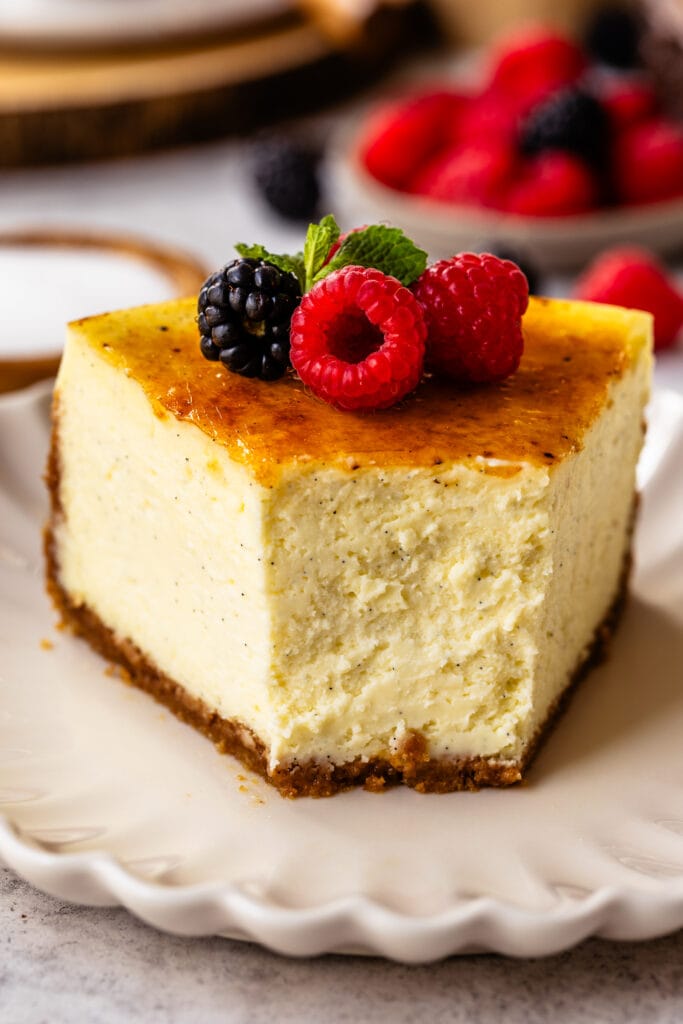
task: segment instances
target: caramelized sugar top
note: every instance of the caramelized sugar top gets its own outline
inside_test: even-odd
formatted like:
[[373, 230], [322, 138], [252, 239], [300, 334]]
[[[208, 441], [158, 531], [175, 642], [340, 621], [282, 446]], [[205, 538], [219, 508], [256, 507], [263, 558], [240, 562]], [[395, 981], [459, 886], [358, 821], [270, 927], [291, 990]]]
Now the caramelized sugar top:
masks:
[[[333, 465], [345, 470], [373, 465], [426, 467], [476, 457], [551, 466], [581, 447], [583, 436], [606, 404], [610, 382], [622, 375], [638, 349], [649, 343], [649, 319], [642, 314], [604, 306], [533, 298], [524, 320], [525, 350], [518, 373], [501, 383], [468, 389], [430, 378], [417, 391], [389, 410], [359, 414], [336, 411], [310, 394], [301, 382], [290, 377], [274, 383], [242, 378], [201, 357], [195, 320], [195, 300], [182, 300], [103, 315], [76, 322], [71, 327], [106, 358], [140, 383], [159, 416], [169, 415], [189, 421], [230, 450], [232, 457], [249, 466], [263, 484], [275, 482], [283, 465], [294, 462]], [[509, 475], [510, 467], [500, 467], [501, 475]]]

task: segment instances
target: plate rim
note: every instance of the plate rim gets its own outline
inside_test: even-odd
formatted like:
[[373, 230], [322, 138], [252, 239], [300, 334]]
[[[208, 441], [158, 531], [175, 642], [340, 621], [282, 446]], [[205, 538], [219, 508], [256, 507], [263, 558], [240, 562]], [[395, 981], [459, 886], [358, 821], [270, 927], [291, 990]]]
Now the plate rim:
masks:
[[683, 879], [669, 879], [661, 892], [636, 890], [624, 885], [603, 885], [581, 899], [569, 900], [550, 911], [521, 908], [493, 896], [469, 897], [431, 915], [409, 915], [359, 893], [303, 908], [285, 907], [243, 891], [237, 883], [209, 882], [175, 886], [142, 879], [127, 869], [122, 862], [104, 850], [55, 853], [36, 840], [25, 837], [6, 815], [0, 815], [0, 859], [33, 886], [64, 900], [88, 906], [121, 906], [155, 928], [188, 937], [233, 936], [257, 943], [284, 955], [305, 956], [360, 951], [407, 963], [426, 963], [452, 955], [488, 951], [514, 957], [532, 958], [561, 953], [592, 935], [627, 942], [660, 937], [683, 927]]

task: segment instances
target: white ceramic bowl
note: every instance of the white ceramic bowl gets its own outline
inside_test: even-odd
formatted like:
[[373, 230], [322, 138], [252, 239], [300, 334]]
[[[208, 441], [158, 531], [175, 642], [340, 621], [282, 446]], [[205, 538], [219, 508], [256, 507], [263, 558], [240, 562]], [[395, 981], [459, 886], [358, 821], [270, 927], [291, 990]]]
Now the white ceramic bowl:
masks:
[[546, 271], [562, 271], [578, 269], [601, 250], [616, 245], [637, 243], [665, 256], [683, 250], [683, 197], [646, 205], [609, 208], [575, 216], [551, 217], [528, 217], [472, 206], [458, 205], [403, 193], [385, 186], [366, 171], [360, 156], [360, 131], [340, 138], [333, 169], [334, 187], [340, 216], [349, 224], [385, 221], [402, 228], [435, 259], [448, 257], [459, 251], [480, 251], [493, 242], [523, 250]]
[[[14, 390], [55, 374], [61, 353], [65, 323], [80, 316], [97, 314], [111, 309], [196, 293], [209, 270], [189, 253], [136, 236], [60, 228], [37, 228], [0, 232], [0, 279], [3, 283], [0, 335], [0, 392]], [[33, 300], [37, 280], [41, 284], [41, 302], [36, 304]]]

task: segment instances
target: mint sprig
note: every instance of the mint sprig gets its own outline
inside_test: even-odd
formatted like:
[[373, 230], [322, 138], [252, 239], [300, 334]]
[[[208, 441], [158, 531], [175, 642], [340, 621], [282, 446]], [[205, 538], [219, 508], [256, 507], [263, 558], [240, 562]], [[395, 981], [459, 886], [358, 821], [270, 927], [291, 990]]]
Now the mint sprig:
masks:
[[270, 253], [263, 245], [238, 243], [235, 247], [240, 256], [266, 260], [281, 270], [295, 275], [304, 294], [330, 273], [349, 265], [375, 268], [398, 279], [404, 285], [410, 285], [422, 274], [427, 264], [427, 254], [408, 238], [400, 228], [374, 225], [349, 233], [331, 260], [326, 263], [331, 248], [340, 238], [340, 229], [333, 215], [327, 215], [318, 223], [309, 225], [303, 251], [294, 255]]
[[293, 273], [297, 279], [303, 292], [305, 283], [305, 271], [303, 254], [299, 253], [294, 255], [270, 253], [263, 245], [258, 244], [248, 245], [244, 243], [236, 243], [235, 248], [239, 255], [246, 258], [262, 259], [272, 264], [282, 271]]
[[409, 285], [419, 277], [427, 266], [427, 253], [419, 248], [399, 228], [378, 224], [349, 234], [331, 261], [319, 270], [314, 279], [314, 284], [326, 275], [347, 265], [357, 265], [376, 268], [385, 274], [395, 277], [405, 285]]

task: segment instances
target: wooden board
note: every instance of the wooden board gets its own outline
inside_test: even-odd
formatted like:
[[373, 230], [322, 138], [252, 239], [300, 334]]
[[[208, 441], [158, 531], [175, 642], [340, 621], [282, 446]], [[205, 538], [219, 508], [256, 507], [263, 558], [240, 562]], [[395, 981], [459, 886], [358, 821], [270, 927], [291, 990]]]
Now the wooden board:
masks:
[[184, 142], [200, 141], [231, 132], [247, 132], [267, 122], [321, 106], [323, 102], [346, 95], [380, 73], [405, 38], [414, 37], [415, 8], [389, 8], [378, 11], [349, 45], [334, 44], [310, 21], [297, 14], [278, 22], [273, 28], [234, 38], [196, 41], [155, 50], [137, 49], [92, 53], [0, 51], [0, 166], [112, 157]]
[[79, 49], [83, 51], [110, 50], [115, 47], [159, 46], [163, 43], [200, 37], [219, 32], [224, 34], [249, 31], [292, 13], [297, 5], [297, 0], [221, 0], [136, 0], [132, 4], [120, 0], [1, 0], [0, 5], [0, 47], [50, 50]]

